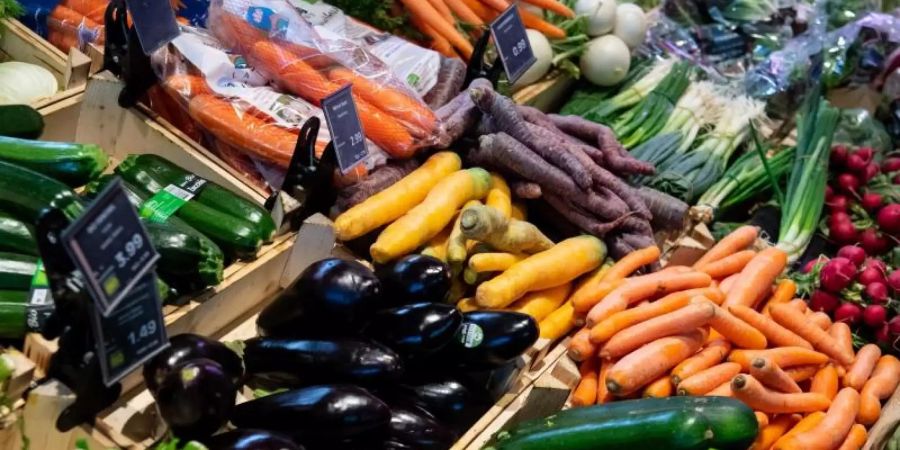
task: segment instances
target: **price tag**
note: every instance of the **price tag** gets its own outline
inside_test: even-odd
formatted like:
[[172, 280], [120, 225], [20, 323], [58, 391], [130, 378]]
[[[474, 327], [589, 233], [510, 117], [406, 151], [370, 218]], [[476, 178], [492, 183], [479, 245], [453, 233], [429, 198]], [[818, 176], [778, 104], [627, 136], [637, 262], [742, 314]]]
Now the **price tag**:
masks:
[[49, 318], [55, 310], [55, 305], [50, 290], [46, 272], [42, 261], [38, 260], [37, 267], [33, 276], [30, 289], [28, 302], [26, 305], [26, 328], [31, 332], [40, 332]]
[[157, 0], [126, 0], [127, 7], [134, 24], [141, 46], [145, 54], [149, 55], [153, 52], [166, 45], [181, 33], [173, 10], [169, 1]]
[[62, 235], [63, 246], [84, 276], [89, 291], [102, 315], [108, 315], [144, 275], [151, 270], [159, 255], [150, 243], [147, 233], [118, 178], [115, 178], [100, 194], [83, 215], [65, 230]]
[[92, 322], [96, 344], [96, 349], [100, 364], [104, 382], [108, 386], [117, 382], [168, 346], [168, 342], [157, 285], [155, 272], [150, 272], [144, 276], [125, 298], [107, 316], [101, 315], [97, 308], [93, 307]]
[[366, 158], [368, 152], [362, 127], [358, 114], [356, 105], [352, 95], [351, 85], [350, 83], [322, 100], [322, 108], [324, 112], [341, 172], [346, 174]]
[[536, 61], [524, 25], [514, 3], [496, 19], [490, 26], [491, 32], [509, 81], [513, 83], [525, 73]]

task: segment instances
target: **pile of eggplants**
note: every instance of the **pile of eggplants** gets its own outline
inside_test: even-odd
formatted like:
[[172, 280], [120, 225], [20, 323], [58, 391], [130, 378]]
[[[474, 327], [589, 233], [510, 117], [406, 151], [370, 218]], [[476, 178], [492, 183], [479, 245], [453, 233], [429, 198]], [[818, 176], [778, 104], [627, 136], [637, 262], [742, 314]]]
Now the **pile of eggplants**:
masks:
[[[536, 322], [528, 315], [502, 311], [461, 312], [446, 302], [450, 287], [450, 271], [439, 259], [413, 254], [375, 272], [359, 262], [329, 258], [308, 267], [295, 283], [259, 314], [257, 325], [260, 336], [229, 346], [194, 335], [174, 335], [168, 348], [144, 367], [144, 376], [163, 417], [176, 437], [198, 440], [211, 449], [348, 449], [359, 450], [408, 449], [426, 450], [446, 449], [492, 405], [491, 386], [506, 381], [499, 374], [511, 374], [514, 360], [534, 344], [539, 334]], [[235, 406], [235, 394], [240, 386], [255, 388], [258, 397]]]

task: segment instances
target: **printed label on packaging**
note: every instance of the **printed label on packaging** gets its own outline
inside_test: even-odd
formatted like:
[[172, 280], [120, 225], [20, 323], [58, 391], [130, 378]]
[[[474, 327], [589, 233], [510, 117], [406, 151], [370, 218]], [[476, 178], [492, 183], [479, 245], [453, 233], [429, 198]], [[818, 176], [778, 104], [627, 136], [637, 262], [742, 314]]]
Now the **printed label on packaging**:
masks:
[[26, 305], [26, 329], [30, 332], [40, 332], [55, 309], [55, 305], [50, 291], [46, 271], [42, 261], [38, 260], [35, 272], [32, 278], [28, 302]]
[[181, 182], [177, 185], [168, 185], [141, 205], [139, 212], [140, 216], [148, 221], [160, 223], [164, 222], [173, 215], [185, 204], [195, 197], [207, 184], [207, 180], [193, 174], [190, 174]]
[[457, 335], [459, 340], [465, 348], [471, 348], [478, 347], [483, 342], [484, 336], [483, 330], [478, 324], [472, 323], [464, 323], [461, 327]]

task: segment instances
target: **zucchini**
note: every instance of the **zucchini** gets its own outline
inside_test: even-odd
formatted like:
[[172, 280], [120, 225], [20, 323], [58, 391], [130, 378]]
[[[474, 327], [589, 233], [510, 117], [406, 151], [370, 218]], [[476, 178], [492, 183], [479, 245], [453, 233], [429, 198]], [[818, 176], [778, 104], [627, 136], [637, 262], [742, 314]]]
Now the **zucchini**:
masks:
[[722, 450], [745, 450], [752, 442], [758, 433], [758, 424], [752, 410], [738, 400], [722, 397], [671, 397], [673, 398], [633, 400], [563, 411], [548, 417], [523, 423], [497, 433], [483, 450], [589, 450], [600, 448], [607, 450], [632, 450], [640, 448], [687, 450], [715, 448]]
[[109, 164], [109, 157], [98, 145], [39, 141], [0, 136], [0, 159], [25, 167], [60, 181], [71, 187], [80, 187], [101, 174]]
[[34, 228], [30, 225], [7, 213], [0, 211], [0, 251], [8, 251], [16, 253], [38, 256], [37, 245], [34, 232]]
[[37, 269], [37, 258], [33, 256], [4, 252], [0, 252], [0, 290], [30, 290], [32, 279]]
[[52, 207], [58, 208], [70, 219], [74, 219], [83, 212], [84, 207], [78, 196], [66, 185], [52, 178], [12, 163], [0, 161], [0, 210], [8, 211], [25, 221], [31, 223], [36, 223], [41, 213], [45, 208]]
[[26, 322], [27, 306], [29, 294], [29, 290], [0, 290], [0, 338], [4, 338], [15, 339], [24, 337], [27, 331]]
[[33, 108], [27, 105], [0, 105], [0, 136], [5, 136], [28, 139], [36, 139], [40, 137], [44, 129], [44, 123], [42, 115]]

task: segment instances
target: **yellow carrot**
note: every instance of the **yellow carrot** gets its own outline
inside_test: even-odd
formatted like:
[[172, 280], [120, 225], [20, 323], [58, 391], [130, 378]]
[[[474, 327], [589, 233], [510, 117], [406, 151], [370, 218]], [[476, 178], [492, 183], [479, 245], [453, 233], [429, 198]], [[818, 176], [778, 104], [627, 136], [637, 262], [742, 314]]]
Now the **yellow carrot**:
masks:
[[489, 191], [485, 202], [487, 206], [494, 208], [503, 214], [507, 219], [511, 218], [512, 209], [510, 189], [506, 182], [499, 174], [491, 173], [491, 187]]
[[571, 302], [568, 301], [551, 313], [539, 323], [540, 338], [554, 340], [561, 338], [570, 332], [576, 325], [574, 308]]
[[452, 266], [458, 267], [466, 260], [467, 254], [467, 239], [463, 236], [460, 224], [460, 219], [463, 211], [470, 207], [477, 205], [481, 205], [481, 202], [477, 200], [470, 200], [464, 205], [462, 210], [456, 218], [453, 225], [447, 244], [447, 262]]
[[508, 309], [518, 312], [527, 314], [533, 317], [536, 321], [540, 322], [563, 304], [566, 300], [571, 289], [571, 283], [566, 283], [559, 286], [539, 291], [534, 291], [529, 293], [511, 305]]
[[507, 253], [483, 253], [472, 255], [468, 261], [468, 268], [477, 273], [488, 272], [501, 272], [506, 270], [513, 265], [527, 257], [526, 255]]
[[462, 313], [480, 310], [478, 306], [471, 297], [461, 299], [457, 303], [457, 307]]

